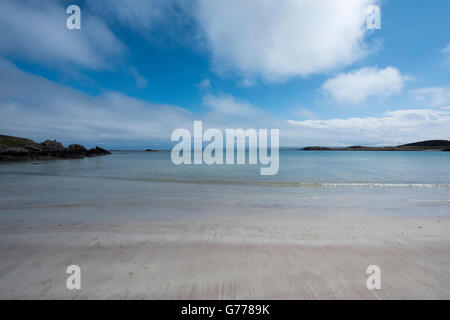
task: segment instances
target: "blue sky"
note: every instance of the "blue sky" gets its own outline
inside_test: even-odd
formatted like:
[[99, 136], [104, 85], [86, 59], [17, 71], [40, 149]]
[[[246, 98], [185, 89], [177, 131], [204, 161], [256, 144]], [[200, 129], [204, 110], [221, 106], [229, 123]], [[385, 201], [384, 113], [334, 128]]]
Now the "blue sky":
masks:
[[[44, 1], [46, 2], [7, 0], [2, 2], [2, 14], [0, 18], [0, 131], [5, 134], [24, 136], [38, 140], [53, 138], [69, 143], [101, 144], [108, 147], [127, 148], [169, 145], [171, 130], [181, 127], [191, 128], [193, 120], [203, 120], [206, 127], [231, 128], [279, 128], [282, 146], [367, 144], [383, 145], [430, 139], [450, 139], [450, 20], [450, 2], [446, 1], [350, 0], [343, 1], [273, 0], [192, 0], [186, 1], [166, 0]], [[65, 9], [71, 3], [81, 7], [81, 30], [67, 30]], [[374, 4], [381, 7], [381, 30], [366, 30], [366, 7]]]

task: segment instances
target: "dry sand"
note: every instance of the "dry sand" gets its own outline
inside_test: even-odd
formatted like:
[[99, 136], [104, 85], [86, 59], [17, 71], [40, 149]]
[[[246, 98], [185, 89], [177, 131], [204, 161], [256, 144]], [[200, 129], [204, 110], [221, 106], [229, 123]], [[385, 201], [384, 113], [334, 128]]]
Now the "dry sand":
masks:
[[[33, 299], [104, 299], [118, 298], [141, 299], [379, 299], [450, 299], [450, 218], [420, 217], [397, 217], [305, 218], [279, 221], [272, 219], [241, 219], [174, 222], [155, 221], [119, 222], [91, 221], [87, 222], [27, 219], [2, 221], [0, 228], [0, 299], [28, 298]], [[81, 266], [81, 290], [67, 290], [65, 269], [72, 264]], [[374, 264], [381, 267], [381, 290], [368, 290], [366, 286], [366, 267]]]

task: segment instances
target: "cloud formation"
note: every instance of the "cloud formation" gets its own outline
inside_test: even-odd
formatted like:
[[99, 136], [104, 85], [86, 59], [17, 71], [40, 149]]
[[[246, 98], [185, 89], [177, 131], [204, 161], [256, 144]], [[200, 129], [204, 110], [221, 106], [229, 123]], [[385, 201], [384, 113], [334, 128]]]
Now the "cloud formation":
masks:
[[133, 67], [129, 67], [129, 71], [132, 76], [134, 77], [136, 84], [136, 85], [139, 89], [143, 89], [147, 86], [148, 80], [140, 74], [138, 70], [137, 69]]
[[450, 44], [448, 45], [444, 48], [442, 50], [442, 54], [443, 54], [445, 58], [444, 63], [449, 66], [450, 66]]
[[380, 117], [374, 117], [339, 119], [321, 120], [287, 121], [292, 125], [298, 127], [300, 132], [304, 131], [308, 131], [314, 135], [314, 140], [320, 140], [327, 136], [328, 141], [328, 145], [345, 145], [360, 144], [383, 145], [394, 145], [422, 140], [437, 139], [450, 139], [450, 108], [439, 108], [437, 109], [419, 109], [388, 111]]
[[368, 6], [378, 2], [374, 0], [347, 0], [343, 1], [325, 0], [306, 1], [290, 0], [281, 1], [275, 0], [249, 0], [245, 1], [235, 0], [199, 0], [195, 18], [202, 29], [212, 54], [214, 66], [219, 72], [234, 71], [244, 74], [259, 75], [269, 81], [324, 72], [351, 64], [366, 54], [367, 48], [363, 42], [366, 31], [366, 10]]
[[450, 44], [448, 45], [443, 49], [442, 48], [442, 52], [446, 54], [450, 54]]
[[117, 23], [124, 27], [138, 32], [148, 39], [159, 39], [165, 36], [182, 42], [184, 37], [190, 40], [184, 42], [196, 48], [207, 49], [211, 54], [214, 70], [220, 73], [236, 73], [243, 77], [241, 85], [252, 86], [256, 77], [261, 77], [268, 81], [278, 81], [293, 77], [325, 72], [351, 64], [367, 54], [370, 50], [365, 42], [366, 28], [366, 10], [369, 5], [376, 4], [380, 0], [319, 0], [309, 1], [287, 0], [282, 1], [274, 0], [194, 0], [186, 1], [164, 0], [105, 0], [101, 1], [89, 0], [88, 5], [95, 14], [104, 18], [112, 26]]
[[356, 70], [347, 73], [340, 73], [336, 76], [328, 80], [321, 86], [324, 93], [332, 98], [336, 102], [342, 104], [351, 104], [355, 105], [363, 103], [372, 98], [385, 98], [401, 91], [404, 85], [406, 79], [396, 68], [390, 67], [380, 69], [377, 67], [368, 67]]
[[67, 67], [68, 63], [77, 66], [95, 70], [106, 69], [110, 67], [109, 63], [123, 54], [125, 48], [103, 21], [90, 15], [86, 12], [82, 11], [82, 30], [67, 30], [66, 25], [67, 13], [62, 3], [54, 0], [38, 1], [28, 1], [4, 0], [1, 5], [0, 26], [0, 53], [4, 56], [23, 59], [45, 65]]
[[209, 78], [207, 78], [203, 80], [196, 84], [197, 88], [201, 89], [202, 90], [210, 90], [212, 86], [211, 87], [211, 82]]
[[424, 87], [426, 88], [421, 88], [413, 90], [410, 93], [414, 100], [418, 101], [422, 104], [426, 104], [430, 106], [450, 106], [450, 87]]
[[225, 95], [219, 96], [208, 94], [203, 97], [203, 104], [212, 110], [216, 113], [221, 115], [236, 116], [251, 116], [261, 112], [263, 111], [247, 102], [238, 100], [234, 97], [230, 95]]
[[240, 86], [252, 86], [260, 76], [267, 81], [278, 81], [294, 77], [326, 72], [351, 64], [370, 52], [365, 42], [366, 28], [366, 8], [380, 0], [345, 0], [341, 1], [327, 0], [304, 1], [250, 0], [245, 1], [233, 0], [191, 0], [187, 1], [165, 0], [87, 0], [82, 11], [82, 31], [66, 30], [65, 23], [67, 16], [63, 4], [58, 0], [39, 1], [25, 0], [21, 1], [5, 0], [2, 4], [2, 14], [0, 18], [0, 54], [12, 58], [19, 58], [47, 65], [66, 67], [68, 63], [85, 68], [97, 70], [107, 69], [118, 58], [123, 56], [126, 49], [113, 32], [125, 28], [139, 33], [145, 38], [160, 41], [168, 39], [190, 46], [196, 50], [207, 50], [211, 56], [213, 69], [219, 73], [235, 73], [242, 78]]
[[273, 114], [267, 112], [249, 102], [230, 95], [219, 95], [207, 94], [203, 97], [204, 111], [195, 113], [173, 105], [156, 104], [138, 99], [116, 92], [106, 92], [97, 96], [93, 96], [35, 75], [22, 71], [9, 61], [0, 58], [0, 125], [3, 134], [7, 134], [31, 138], [40, 141], [48, 138], [61, 140], [65, 143], [101, 144], [105, 146], [114, 147], [146, 146], [150, 143], [162, 146], [169, 146], [171, 132], [177, 128], [191, 129], [194, 120], [203, 120], [205, 128], [255, 128], [280, 129], [280, 143], [285, 146], [326, 145], [332, 146], [361, 144], [378, 145], [391, 145], [429, 139], [450, 139], [450, 108], [434, 108], [390, 111], [379, 117], [375, 117], [321, 120], [286, 121]]
[[49, 138], [57, 138], [63, 141], [72, 142], [76, 141], [86, 143], [96, 142], [119, 143], [148, 140], [165, 142], [170, 135], [172, 129], [185, 125], [192, 120], [191, 113], [177, 106], [154, 104], [133, 98], [117, 92], [106, 92], [99, 96], [92, 96], [66, 86], [58, 84], [41, 77], [24, 72], [8, 61], [0, 58], [0, 125], [2, 132], [41, 140]]

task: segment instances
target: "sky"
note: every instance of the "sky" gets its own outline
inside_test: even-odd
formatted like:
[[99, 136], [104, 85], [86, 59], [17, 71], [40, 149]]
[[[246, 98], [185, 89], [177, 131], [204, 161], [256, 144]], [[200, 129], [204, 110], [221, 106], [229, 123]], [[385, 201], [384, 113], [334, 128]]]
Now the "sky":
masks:
[[[335, 146], [360, 145], [383, 146], [432, 139], [450, 139], [450, 1], [350, 0], [157, 0], [48, 0], [44, 1], [2, 0], [0, 14], [0, 133], [30, 138], [35, 140], [56, 139], [66, 144], [79, 143], [119, 149], [151, 148], [169, 148], [171, 131], [180, 128], [193, 129], [193, 120], [202, 120], [204, 128], [280, 129], [280, 145], [298, 147], [310, 145]], [[66, 8], [73, 3], [81, 8], [81, 30], [68, 30]], [[380, 7], [381, 29], [367, 29], [367, 8], [372, 4]]]

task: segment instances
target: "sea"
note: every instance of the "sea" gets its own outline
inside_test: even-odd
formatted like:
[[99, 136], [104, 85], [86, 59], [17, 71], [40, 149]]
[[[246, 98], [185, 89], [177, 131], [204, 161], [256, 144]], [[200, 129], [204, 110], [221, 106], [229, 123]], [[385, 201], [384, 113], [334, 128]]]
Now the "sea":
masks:
[[260, 165], [176, 165], [172, 163], [170, 151], [151, 152], [135, 151], [114, 151], [111, 155], [80, 159], [55, 160], [0, 163], [0, 222], [12, 219], [21, 212], [38, 220], [39, 216], [85, 220], [101, 219], [143, 221], [203, 221], [208, 219], [231, 220], [286, 219], [307, 217], [340, 216], [364, 217], [368, 215], [413, 216], [450, 216], [450, 153], [435, 151], [416, 151], [393, 152], [371, 151], [311, 151], [281, 150], [278, 174], [271, 176], [260, 175]]

